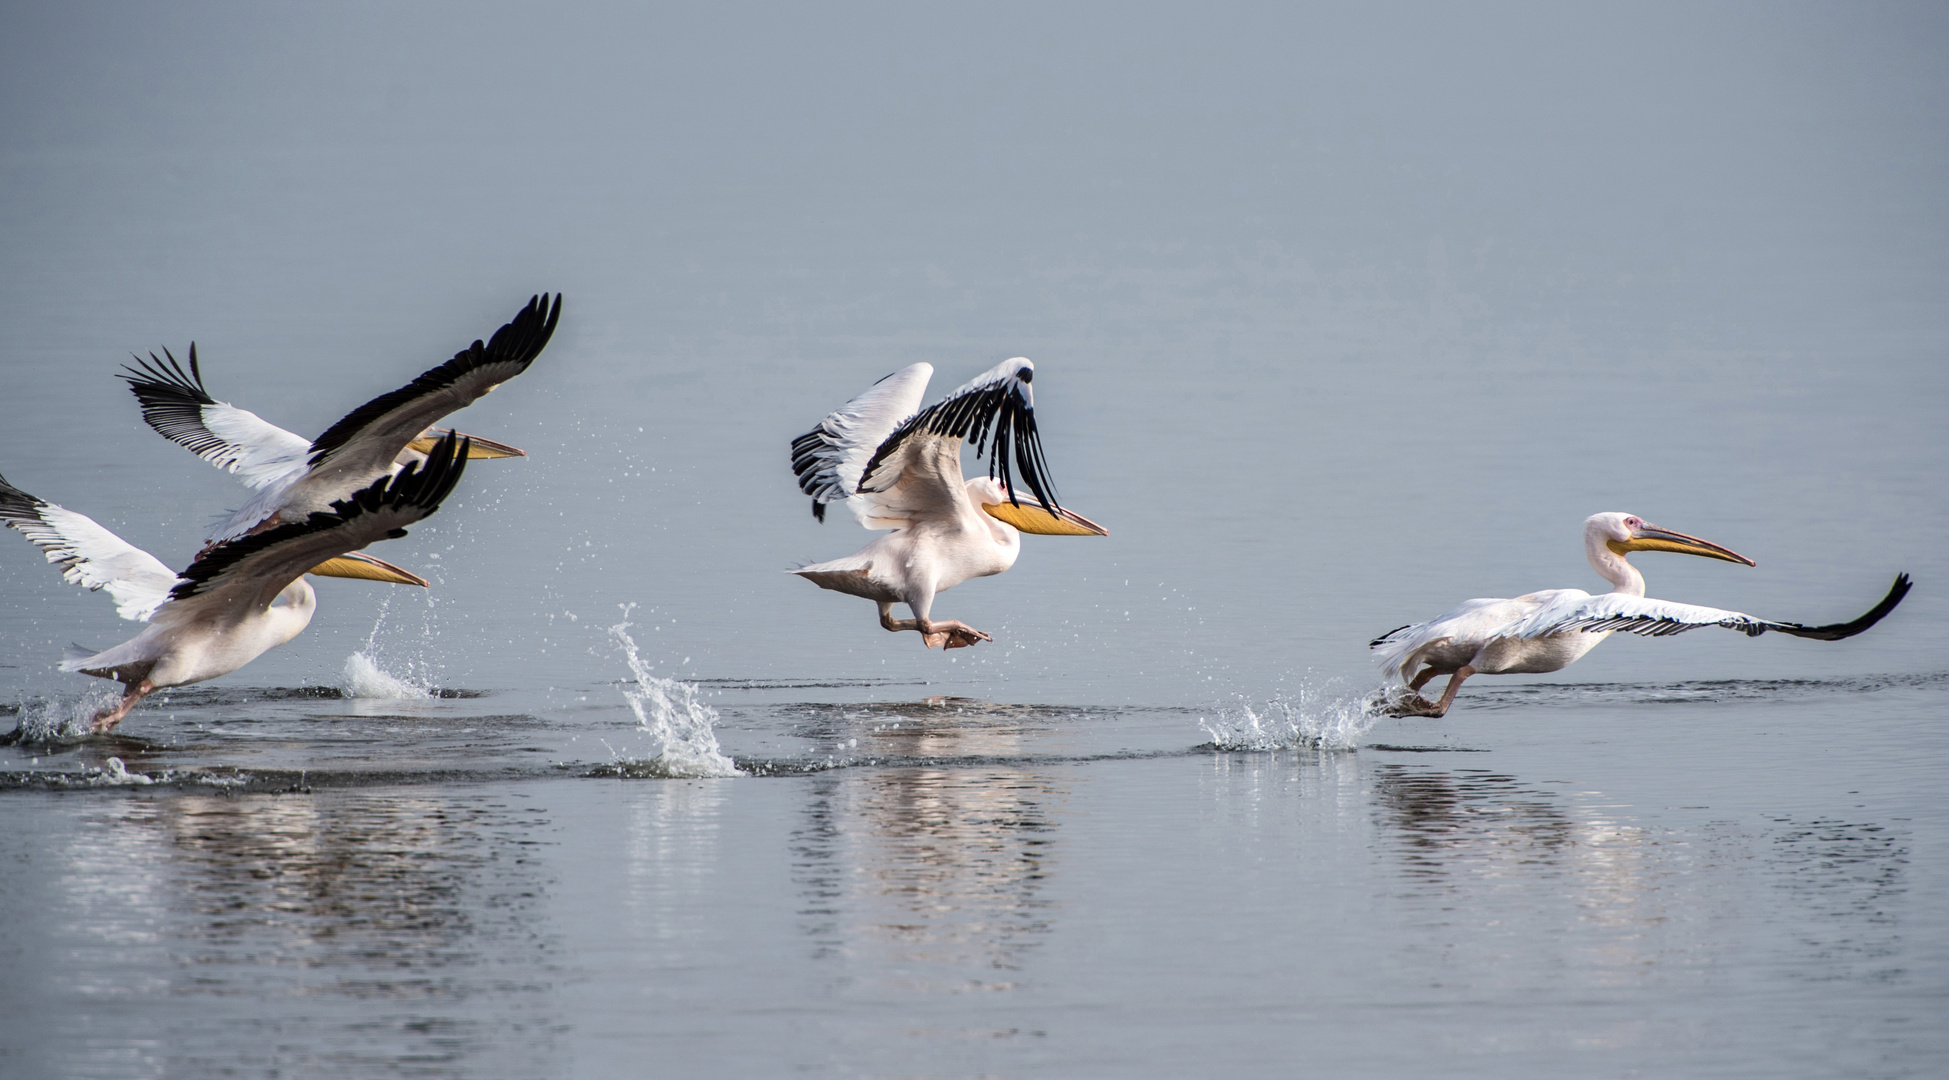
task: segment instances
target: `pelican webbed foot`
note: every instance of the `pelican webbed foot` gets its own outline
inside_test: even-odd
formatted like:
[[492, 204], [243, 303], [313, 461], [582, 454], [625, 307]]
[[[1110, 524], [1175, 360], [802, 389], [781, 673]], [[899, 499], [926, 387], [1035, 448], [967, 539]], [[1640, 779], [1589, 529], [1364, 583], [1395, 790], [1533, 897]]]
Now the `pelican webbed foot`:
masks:
[[940, 621], [914, 619], [900, 620], [892, 618], [892, 606], [890, 602], [879, 602], [879, 621], [883, 628], [891, 632], [914, 630], [921, 633], [925, 647], [951, 649], [972, 646], [980, 642], [992, 642], [992, 636], [956, 620]]
[[1416, 717], [1439, 718], [1445, 715], [1446, 709], [1440, 704], [1429, 700], [1417, 693], [1409, 692], [1398, 695], [1385, 695], [1378, 704], [1378, 711], [1389, 717]]
[[122, 698], [116, 705], [98, 712], [91, 722], [90, 731], [95, 734], [105, 733], [113, 729], [141, 699], [145, 697], [155, 689], [153, 682], [146, 678], [138, 683], [128, 685]]
[[992, 642], [992, 636], [958, 621], [931, 622], [923, 633], [924, 644], [928, 648], [942, 647], [946, 649], [969, 647], [981, 642]]

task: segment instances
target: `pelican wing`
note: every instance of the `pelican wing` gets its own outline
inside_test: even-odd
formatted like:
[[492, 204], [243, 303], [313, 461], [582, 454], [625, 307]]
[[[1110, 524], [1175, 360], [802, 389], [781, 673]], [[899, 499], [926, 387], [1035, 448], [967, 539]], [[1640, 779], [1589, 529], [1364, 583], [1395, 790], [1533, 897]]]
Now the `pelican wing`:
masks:
[[803, 492], [812, 497], [813, 516], [823, 522], [827, 502], [848, 502], [864, 524], [868, 519], [868, 506], [855, 500], [869, 460], [887, 439], [917, 412], [934, 367], [922, 361], [890, 374], [822, 420], [816, 428], [792, 441], [792, 466]]
[[1428, 652], [1452, 646], [1473, 651], [1493, 639], [1512, 635], [1513, 629], [1540, 611], [1590, 598], [1588, 593], [1573, 589], [1544, 591], [1513, 598], [1476, 598], [1464, 601], [1443, 615], [1423, 623], [1406, 625], [1381, 635], [1369, 643], [1386, 677], [1406, 676], [1419, 667]]
[[157, 614], [157, 621], [179, 622], [196, 619], [201, 613], [243, 605], [261, 607], [269, 604], [293, 580], [322, 562], [381, 540], [405, 536], [405, 527], [434, 513], [465, 470], [466, 442], [451, 433], [436, 446], [423, 467], [410, 465], [333, 504], [331, 511], [312, 512], [304, 521], [291, 522], [217, 545], [186, 568], [169, 593], [169, 603]]
[[399, 389], [373, 399], [349, 413], [310, 444], [308, 483], [362, 486], [391, 469], [401, 451], [437, 420], [474, 402], [500, 384], [526, 370], [550, 340], [560, 316], [561, 296], [555, 296], [551, 308], [547, 294], [540, 294], [484, 344], [479, 341]]
[[[867, 463], [857, 491], [864, 495], [887, 492], [900, 482], [911, 467], [935, 473], [935, 459], [943, 448], [958, 455], [960, 441], [972, 441], [978, 457], [989, 456], [989, 476], [998, 477], [1017, 506], [1014, 471], [1042, 505], [1052, 510], [1058, 508], [1035, 426], [1031, 385], [1034, 365], [1023, 357], [1003, 362], [952, 392], [946, 399], [908, 418], [876, 450]], [[925, 447], [943, 442], [950, 444], [931, 453]], [[958, 464], [953, 481], [960, 483]]]
[[166, 348], [165, 359], [136, 357], [137, 366], [125, 368], [124, 378], [140, 403], [144, 420], [160, 434], [219, 467], [234, 474], [249, 487], [259, 490], [284, 485], [304, 472], [312, 444], [303, 437], [265, 421], [254, 413], [214, 399], [203, 386], [195, 343], [191, 343], [187, 373]]
[[1770, 631], [1820, 640], [1840, 640], [1866, 631], [1893, 610], [1908, 593], [1912, 583], [1906, 574], [1898, 574], [1888, 594], [1869, 612], [1852, 621], [1818, 626], [1764, 619], [1734, 611], [1610, 593], [1593, 597], [1572, 607], [1546, 607], [1517, 626], [1511, 636], [1529, 638], [1570, 631], [1618, 631], [1647, 636], [1667, 636], [1707, 626], [1720, 626], [1754, 636]]
[[26, 494], [0, 477], [0, 522], [20, 532], [45, 552], [47, 560], [62, 569], [64, 579], [93, 591], [106, 589], [116, 602], [119, 616], [134, 621], [146, 621], [167, 600], [179, 577], [151, 554], [131, 545], [90, 518]]

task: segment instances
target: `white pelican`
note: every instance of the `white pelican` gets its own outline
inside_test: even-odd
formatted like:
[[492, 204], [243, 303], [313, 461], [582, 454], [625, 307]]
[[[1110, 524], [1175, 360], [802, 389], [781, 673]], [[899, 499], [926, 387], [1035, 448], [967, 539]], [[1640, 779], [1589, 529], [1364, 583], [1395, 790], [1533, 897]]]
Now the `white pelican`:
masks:
[[93, 717], [94, 732], [112, 729], [138, 701], [155, 689], [198, 683], [230, 672], [298, 635], [312, 618], [316, 595], [303, 575], [370, 577], [328, 569], [340, 556], [379, 540], [405, 536], [405, 526], [433, 514], [464, 472], [467, 448], [460, 436], [449, 434], [432, 449], [423, 465], [411, 464], [321, 511], [205, 549], [180, 575], [87, 517], [28, 495], [0, 478], [0, 522], [25, 534], [71, 582], [111, 593], [121, 617], [151, 625], [129, 642], [98, 652], [72, 647], [60, 669], [116, 680], [126, 687], [121, 702]]
[[[1576, 589], [1546, 590], [1511, 599], [1487, 598], [1468, 600], [1435, 620], [1396, 629], [1372, 641], [1386, 677], [1403, 680], [1411, 694], [1410, 700], [1393, 708], [1394, 715], [1444, 716], [1463, 681], [1475, 674], [1543, 673], [1562, 669], [1584, 655], [1615, 630], [1646, 636], [1667, 636], [1706, 626], [1720, 626], [1757, 636], [1769, 630], [1820, 640], [1838, 640], [1862, 633], [1892, 611], [1911, 588], [1907, 574], [1898, 575], [1888, 595], [1868, 613], [1850, 622], [1814, 627], [1759, 618], [1733, 611], [1645, 598], [1645, 580], [1624, 556], [1633, 551], [1669, 551], [1755, 566], [1754, 561], [1711, 542], [1652, 525], [1635, 516], [1613, 512], [1594, 515], [1585, 521], [1585, 544], [1588, 561], [1615, 589], [1598, 597]], [[1427, 682], [1440, 675], [1450, 676], [1439, 702], [1430, 703], [1418, 693]]]
[[[919, 362], [885, 377], [792, 443], [792, 466], [820, 521], [829, 502], [845, 502], [866, 529], [893, 529], [852, 556], [791, 570], [822, 587], [876, 601], [881, 625], [889, 631], [918, 630], [926, 647], [963, 648], [992, 637], [959, 621], [930, 618], [934, 595], [969, 579], [1009, 570], [1020, 551], [1020, 532], [1054, 535], [1108, 535], [1102, 527], [1058, 506], [1047, 473], [1034, 420], [1031, 386], [1034, 368], [1028, 359], [1015, 357], [987, 371], [926, 410], [918, 410], [933, 366]], [[973, 442], [978, 457], [990, 451], [988, 477], [963, 478], [959, 455], [965, 438]], [[1040, 506], [1022, 507], [1011, 470], [1012, 464]], [[914, 619], [892, 619], [892, 604], [906, 603]]]
[[[318, 512], [410, 464], [422, 462], [447, 429], [428, 426], [434, 421], [470, 404], [526, 369], [550, 341], [560, 315], [561, 297], [541, 294], [495, 333], [399, 388], [359, 406], [312, 441], [264, 421], [254, 413], [215, 399], [204, 389], [194, 343], [187, 373], [165, 349], [166, 362], [151, 356], [122, 375], [141, 404], [145, 421], [160, 434], [237, 477], [257, 493], [211, 535], [213, 545]], [[357, 553], [339, 559], [325, 574], [426, 585], [423, 579], [375, 558]], [[489, 440], [468, 436], [471, 458], [526, 456], [524, 451]]]

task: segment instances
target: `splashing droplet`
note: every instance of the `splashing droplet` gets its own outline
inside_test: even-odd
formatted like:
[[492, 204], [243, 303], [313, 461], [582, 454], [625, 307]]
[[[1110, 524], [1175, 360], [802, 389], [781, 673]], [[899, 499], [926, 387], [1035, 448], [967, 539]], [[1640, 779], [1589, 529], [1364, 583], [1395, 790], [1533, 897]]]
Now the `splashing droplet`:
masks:
[[699, 698], [697, 685], [656, 676], [640, 656], [638, 647], [628, 632], [627, 614], [634, 605], [622, 605], [625, 620], [608, 629], [623, 649], [636, 684], [621, 690], [639, 721], [639, 729], [652, 735], [657, 741], [657, 750], [641, 771], [664, 777], [723, 777], [743, 775], [730, 758], [721, 752], [712, 727], [719, 715]]

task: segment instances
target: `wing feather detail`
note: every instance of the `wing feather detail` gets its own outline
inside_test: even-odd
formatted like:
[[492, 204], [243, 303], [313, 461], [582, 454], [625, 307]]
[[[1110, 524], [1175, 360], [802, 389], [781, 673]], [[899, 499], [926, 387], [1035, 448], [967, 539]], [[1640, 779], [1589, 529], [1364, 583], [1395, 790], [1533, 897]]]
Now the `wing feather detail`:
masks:
[[506, 380], [525, 371], [547, 345], [559, 321], [562, 297], [539, 294], [485, 344], [478, 340], [446, 362], [428, 370], [403, 387], [368, 401], [342, 418], [311, 443], [309, 464], [315, 473], [328, 464], [352, 464], [339, 459], [354, 457], [373, 471], [389, 469], [398, 453], [438, 419], [475, 401]]
[[1818, 626], [1764, 619], [1734, 611], [1612, 594], [1596, 596], [1568, 610], [1546, 608], [1515, 627], [1510, 636], [1529, 638], [1570, 631], [1598, 632], [1617, 631], [1652, 637], [1668, 636], [1707, 626], [1717, 626], [1736, 630], [1754, 637], [1770, 631], [1819, 640], [1840, 640], [1865, 632], [1897, 607], [1913, 585], [1908, 574], [1898, 574], [1888, 594], [1873, 609], [1852, 621]]
[[123, 377], [141, 405], [144, 420], [159, 434], [223, 470], [233, 473], [255, 490], [282, 485], [304, 471], [311, 444], [305, 438], [261, 419], [256, 414], [212, 398], [203, 384], [195, 343], [190, 344], [188, 372], [166, 348], [162, 360], [151, 353], [148, 361], [136, 356], [136, 366], [125, 366]]
[[106, 590], [116, 602], [118, 615], [133, 621], [147, 621], [161, 607], [180, 578], [151, 554], [131, 545], [90, 518], [39, 499], [16, 488], [0, 476], [0, 522], [20, 532], [45, 553], [47, 560], [61, 569], [65, 580], [93, 591]]
[[812, 497], [813, 516], [823, 522], [826, 503], [851, 501], [858, 492], [868, 463], [884, 441], [917, 412], [934, 368], [923, 361], [893, 372], [828, 416], [811, 431], [792, 440], [791, 464], [802, 491]]
[[464, 473], [469, 442], [450, 432], [432, 451], [423, 466], [410, 464], [392, 477], [383, 477], [326, 510], [311, 512], [304, 521], [291, 522], [219, 544], [190, 565], [168, 593], [170, 602], [160, 618], [185, 618], [204, 607], [239, 603], [267, 603], [290, 582], [324, 560], [358, 550], [377, 541], [406, 535], [403, 528], [434, 513]]
[[907, 419], [880, 445], [868, 461], [857, 490], [861, 495], [885, 491], [896, 485], [907, 466], [907, 451], [923, 436], [963, 440], [974, 445], [977, 457], [988, 457], [990, 477], [999, 479], [1016, 505], [1017, 474], [1042, 505], [1052, 510], [1059, 509], [1042, 450], [1034, 417], [1032, 390], [1033, 364], [1025, 358], [1015, 358], [998, 365], [953, 391], [947, 398]]

